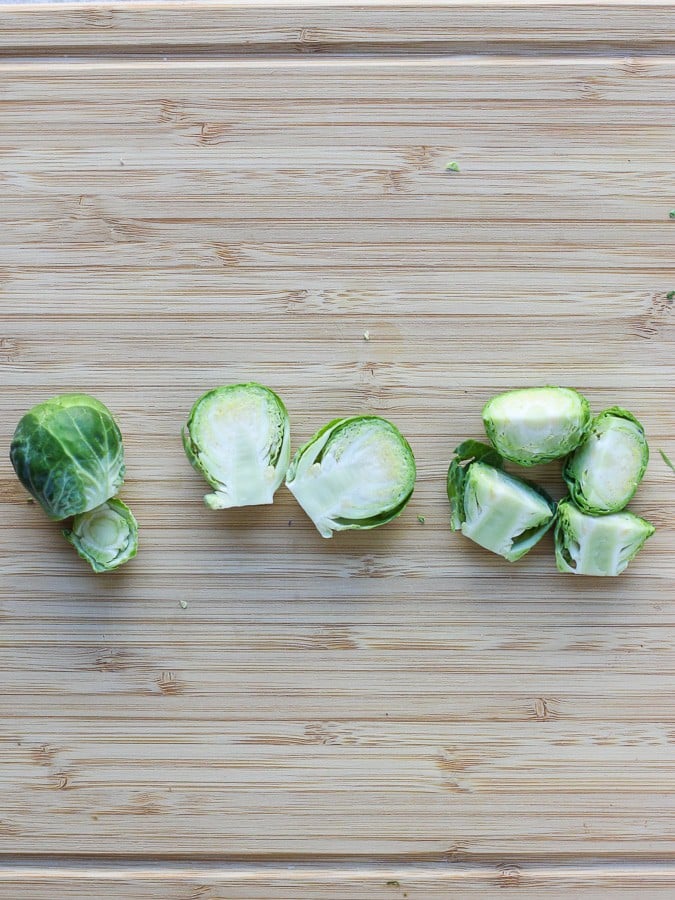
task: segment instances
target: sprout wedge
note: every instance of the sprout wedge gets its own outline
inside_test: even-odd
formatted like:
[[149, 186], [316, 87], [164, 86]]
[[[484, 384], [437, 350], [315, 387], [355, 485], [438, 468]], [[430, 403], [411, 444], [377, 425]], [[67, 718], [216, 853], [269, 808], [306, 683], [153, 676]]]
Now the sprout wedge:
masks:
[[567, 498], [558, 503], [558, 515], [555, 533], [555, 548], [557, 568], [562, 572], [580, 575], [601, 576], [616, 576], [622, 573], [656, 529], [651, 523], [627, 511], [600, 516], [592, 516], [581, 511]]
[[125, 472], [123, 444], [120, 431], [110, 411], [99, 400], [84, 394], [71, 393], [58, 396], [36, 405], [22, 417], [14, 434], [10, 449], [10, 459], [20, 481], [53, 520], [60, 520], [92, 510], [113, 496], [123, 483]]
[[520, 559], [539, 541], [554, 522], [556, 510], [555, 502], [540, 489], [501, 470], [502, 460], [494, 449], [477, 441], [469, 440], [460, 445], [456, 450], [448, 471], [447, 492], [451, 507], [451, 523], [453, 530], [459, 531], [479, 545], [511, 562]]
[[494, 446], [502, 457], [523, 466], [529, 466], [566, 456], [578, 446], [584, 438], [590, 426], [591, 418], [590, 406], [586, 398], [573, 389], [547, 386], [514, 390], [498, 395], [485, 404], [482, 415], [486, 432]]
[[276, 491], [284, 479], [290, 460], [290, 428], [287, 410], [281, 399], [271, 389], [256, 383], [246, 383], [215, 388], [202, 395], [193, 406], [188, 421], [183, 430], [183, 443], [188, 460], [215, 490], [204, 497], [205, 503], [211, 510], [272, 503]]
[[138, 546], [138, 526], [135, 518], [128, 507], [120, 499], [112, 498], [93, 510], [75, 516], [71, 528], [63, 531], [65, 539], [74, 546], [79, 556], [88, 561], [95, 573], [107, 572], [117, 568], [136, 555]]
[[593, 421], [590, 432], [585, 440], [566, 461], [563, 471], [563, 476], [573, 500], [580, 509], [588, 513], [598, 515], [618, 512], [626, 506], [633, 496], [645, 473], [649, 457], [649, 450], [642, 425], [630, 412], [619, 407], [611, 407], [598, 415]]
[[415, 460], [409, 444], [393, 424], [380, 417], [364, 415], [333, 420], [315, 434], [296, 454], [288, 471], [286, 484], [324, 538], [330, 538], [335, 531], [372, 529], [390, 521], [401, 513], [412, 495], [416, 476]]

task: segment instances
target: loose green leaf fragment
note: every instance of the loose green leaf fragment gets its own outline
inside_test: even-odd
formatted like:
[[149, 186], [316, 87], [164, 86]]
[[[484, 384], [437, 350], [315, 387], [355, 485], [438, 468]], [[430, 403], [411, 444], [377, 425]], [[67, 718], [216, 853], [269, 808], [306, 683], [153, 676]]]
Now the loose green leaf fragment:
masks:
[[417, 518], [418, 522], [421, 524], [425, 524], [425, 517], [422, 515], [418, 515]]
[[580, 509], [586, 512], [599, 515], [617, 512], [624, 508], [634, 495], [645, 473], [649, 457], [649, 451], [643, 426], [631, 413], [620, 407], [610, 407], [594, 418], [591, 428], [583, 443], [566, 460], [563, 472], [571, 497]]
[[138, 523], [130, 510], [120, 499], [112, 498], [94, 509], [74, 517], [71, 528], [63, 530], [63, 534], [67, 541], [73, 545], [80, 556], [88, 562], [96, 573], [106, 572], [117, 568], [135, 556], [138, 548]]
[[445, 170], [447, 171], [460, 172], [460, 167], [458, 162], [453, 160], [448, 162], [445, 167]]
[[659, 448], [659, 452], [663, 460], [668, 467], [675, 473], [675, 465], [663, 450]]
[[669, 213], [669, 218], [672, 219], [670, 220], [675, 219], [675, 209], [672, 209]]
[[479, 545], [513, 562], [521, 558], [539, 541], [555, 521], [555, 502], [542, 490], [501, 470], [501, 460], [493, 448], [475, 441], [468, 441], [459, 446], [449, 468], [447, 482], [447, 492], [451, 507], [451, 526]]
[[324, 538], [331, 538], [334, 531], [372, 529], [390, 521], [402, 512], [412, 495], [416, 476], [415, 460], [409, 444], [393, 424], [380, 417], [365, 415], [333, 420], [317, 432], [296, 454], [288, 470], [286, 484]]
[[193, 466], [215, 490], [203, 498], [205, 503], [211, 510], [272, 503], [275, 492], [283, 481], [290, 459], [290, 428], [288, 414], [282, 401], [272, 390], [257, 383], [246, 383], [215, 388], [202, 395], [193, 406], [188, 421], [183, 430], [183, 442], [186, 455]]
[[20, 481], [52, 520], [60, 520], [94, 509], [114, 495], [123, 483], [125, 472], [124, 453], [120, 431], [110, 411], [99, 401], [86, 394], [63, 394], [36, 405], [23, 416], [17, 426], [10, 446], [10, 460]]
[[627, 511], [599, 516], [589, 515], [579, 510], [569, 498], [559, 501], [555, 537], [555, 548], [557, 568], [560, 572], [592, 576], [616, 576], [622, 573], [656, 529], [652, 524]]
[[570, 388], [547, 386], [509, 391], [496, 396], [485, 404], [482, 415], [486, 433], [500, 455], [506, 459], [524, 466], [530, 466], [565, 456], [576, 448], [584, 438], [591, 424], [591, 415], [589, 403], [580, 393]]

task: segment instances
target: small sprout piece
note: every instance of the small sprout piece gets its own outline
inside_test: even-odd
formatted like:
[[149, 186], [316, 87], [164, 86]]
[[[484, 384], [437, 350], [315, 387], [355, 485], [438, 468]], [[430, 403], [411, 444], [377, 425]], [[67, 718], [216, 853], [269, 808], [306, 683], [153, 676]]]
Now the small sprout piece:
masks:
[[92, 510], [74, 517], [71, 528], [63, 531], [64, 536], [75, 548], [80, 557], [89, 562], [95, 573], [111, 571], [136, 556], [138, 545], [138, 526], [135, 518], [128, 507], [119, 499], [113, 498]]
[[211, 510], [272, 503], [275, 492], [283, 480], [290, 460], [290, 428], [287, 410], [282, 401], [272, 390], [257, 383], [247, 383], [216, 388], [205, 393], [195, 402], [183, 432], [183, 442], [186, 454], [192, 465], [215, 490], [203, 498], [205, 503]]
[[37, 405], [27, 412], [17, 425], [10, 448], [10, 459], [20, 481], [52, 520], [60, 520], [92, 510], [113, 496], [123, 483], [125, 471], [122, 437], [113, 416], [101, 402], [87, 395], [72, 393], [60, 395]]
[[555, 502], [544, 492], [527, 482], [501, 471], [502, 460], [493, 448], [476, 441], [469, 440], [461, 444], [456, 450], [448, 471], [447, 492], [451, 507], [451, 526], [479, 545], [513, 562], [525, 555], [541, 538], [551, 526], [555, 518]]
[[675, 465], [663, 450], [659, 448], [659, 452], [663, 460], [668, 467], [675, 473]]
[[448, 162], [445, 167], [445, 170], [447, 171], [460, 172], [460, 167], [458, 162], [453, 160]]
[[370, 334], [368, 330], [367, 330], [363, 332], [363, 337], [366, 342], [368, 342], [370, 339]]
[[514, 390], [496, 396], [484, 406], [482, 414], [485, 427], [488, 436], [501, 456], [520, 465], [528, 466], [565, 456], [580, 444], [592, 423], [589, 402], [574, 389], [547, 386]]
[[381, 417], [365, 415], [333, 420], [317, 432], [296, 454], [288, 470], [286, 484], [324, 538], [331, 538], [334, 531], [372, 529], [390, 521], [402, 512], [412, 495], [416, 474], [415, 460], [409, 444], [394, 425]]
[[188, 605], [188, 604], [186, 601], [181, 599], [179, 602], [180, 607], [183, 609], [187, 609]]
[[626, 511], [600, 516], [593, 516], [581, 512], [569, 498], [558, 503], [558, 516], [555, 531], [555, 548], [557, 568], [562, 572], [581, 575], [604, 576], [615, 576], [621, 574], [656, 529], [649, 522]]
[[595, 417], [586, 439], [565, 462], [563, 475], [573, 500], [582, 511], [598, 515], [617, 512], [624, 508], [634, 495], [647, 467], [649, 452], [644, 430], [639, 421], [628, 411], [619, 407], [611, 407]]
[[425, 517], [422, 515], [418, 515], [417, 518], [418, 522], [421, 524], [425, 524]]

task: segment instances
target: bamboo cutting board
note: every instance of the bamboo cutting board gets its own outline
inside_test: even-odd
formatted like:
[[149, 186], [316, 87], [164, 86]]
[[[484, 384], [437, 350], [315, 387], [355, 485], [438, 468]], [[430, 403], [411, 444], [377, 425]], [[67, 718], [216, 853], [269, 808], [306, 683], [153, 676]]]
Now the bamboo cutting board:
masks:
[[[0, 7], [0, 414], [0, 642], [0, 896], [8, 898], [393, 898], [492, 896], [672, 896], [675, 889], [675, 612], [673, 542], [675, 479], [655, 448], [675, 458], [673, 332], [675, 174], [675, 6], [665, 2], [232, 5], [220, 2]], [[571, 384], [588, 394], [595, 410], [617, 403], [634, 410], [648, 428], [653, 460], [632, 508], [657, 524], [657, 534], [620, 580], [555, 575], [550, 538], [512, 568], [450, 532], [443, 480], [452, 449], [464, 438], [481, 436], [480, 409], [485, 399], [506, 388], [545, 383]], [[194, 399], [210, 386], [250, 379], [275, 387], [289, 405], [295, 448], [331, 417], [365, 411], [388, 416], [409, 436], [421, 473], [413, 501], [400, 520], [378, 530], [323, 541], [284, 488], [273, 506], [214, 514], [200, 504], [205, 488], [182, 455], [179, 432]], [[91, 575], [16, 482], [6, 455], [19, 415], [46, 396], [70, 390], [93, 392], [117, 414], [127, 443], [128, 480], [123, 493], [141, 522], [141, 553], [123, 570], [109, 577]], [[560, 496], [558, 472], [552, 465], [538, 473]]]

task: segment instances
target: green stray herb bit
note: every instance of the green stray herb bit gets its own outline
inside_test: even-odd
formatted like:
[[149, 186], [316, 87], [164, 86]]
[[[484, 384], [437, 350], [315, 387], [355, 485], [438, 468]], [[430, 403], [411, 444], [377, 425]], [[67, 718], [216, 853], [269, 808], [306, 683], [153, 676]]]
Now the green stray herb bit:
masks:
[[675, 465], [663, 450], [659, 448], [659, 452], [663, 460], [668, 467], [675, 473]]
[[419, 515], [418, 514], [417, 519], [420, 524], [424, 524], [425, 522], [425, 518], [423, 515]]
[[188, 605], [186, 601], [185, 600], [181, 600], [180, 599], [179, 604], [182, 609], [186, 609]]
[[370, 339], [370, 334], [368, 330], [367, 330], [363, 332], [363, 337], [366, 342], [368, 342]]
[[666, 300], [670, 301], [674, 299], [675, 299], [675, 290], [671, 291], [666, 294]]
[[393, 887], [400, 887], [400, 882], [396, 880], [391, 880], [386, 882], [386, 886]]
[[669, 218], [671, 219], [675, 219], [675, 209], [672, 209], [669, 213]]
[[[453, 160], [446, 164], [445, 169], [447, 171], [459, 172], [460, 168], [458, 162]], [[672, 212], [675, 213], [675, 210]]]

